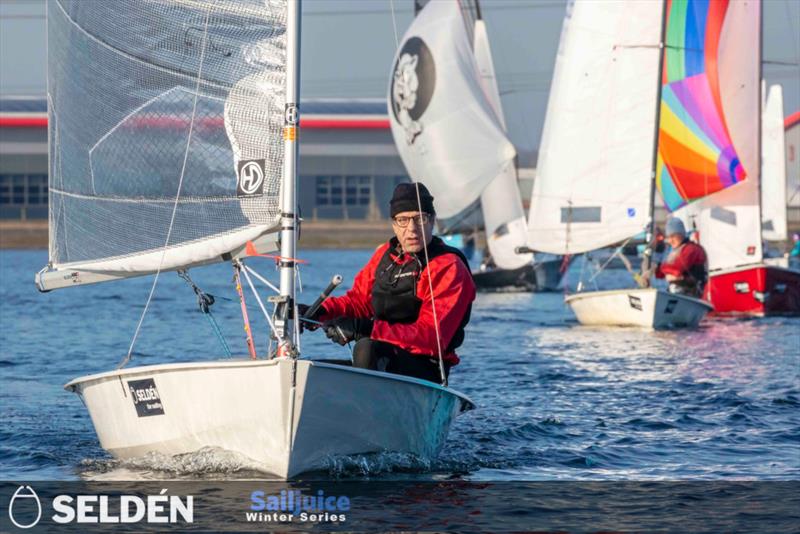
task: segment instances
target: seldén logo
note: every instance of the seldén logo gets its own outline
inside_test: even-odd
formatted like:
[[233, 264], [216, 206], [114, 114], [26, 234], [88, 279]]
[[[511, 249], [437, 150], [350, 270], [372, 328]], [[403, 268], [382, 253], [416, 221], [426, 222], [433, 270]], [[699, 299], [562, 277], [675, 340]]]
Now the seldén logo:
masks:
[[[20, 486], [13, 495], [10, 500], [8, 506], [8, 513], [10, 521], [17, 527], [21, 529], [27, 529], [36, 526], [40, 520], [42, 515], [42, 508], [40, 499], [34, 490], [29, 486]], [[30, 513], [35, 509], [35, 514]]]
[[[159, 494], [143, 496], [135, 495], [75, 495], [63, 494], [55, 496], [49, 504], [53, 513], [50, 517], [51, 521], [57, 524], [128, 524], [144, 522], [152, 524], [194, 523], [194, 496], [190, 495], [184, 497], [166, 494], [168, 490], [164, 488]], [[21, 529], [28, 529], [34, 527], [41, 521], [43, 513], [43, 502], [30, 486], [24, 485], [18, 488], [8, 503], [8, 514], [12, 524]]]

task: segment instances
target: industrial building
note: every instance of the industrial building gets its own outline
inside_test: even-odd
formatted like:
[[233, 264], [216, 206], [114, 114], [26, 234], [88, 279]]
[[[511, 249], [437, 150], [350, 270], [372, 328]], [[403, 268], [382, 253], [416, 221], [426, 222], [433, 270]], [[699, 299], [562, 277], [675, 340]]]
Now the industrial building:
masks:
[[[375, 221], [388, 219], [388, 202], [395, 184], [409, 179], [393, 142], [385, 99], [315, 99], [301, 102], [301, 124], [299, 200], [302, 217], [308, 221], [336, 220]], [[0, 98], [0, 220], [46, 220], [48, 213], [47, 105], [44, 97], [6, 97]], [[788, 194], [788, 221], [791, 229], [800, 225], [800, 111], [785, 120]], [[519, 169], [520, 185], [526, 205], [531, 191], [535, 169]], [[657, 209], [656, 218], [661, 221], [665, 216], [663, 209]]]
[[[313, 100], [301, 103], [301, 125], [299, 202], [303, 217], [307, 220], [333, 219], [376, 220], [388, 218], [388, 202], [395, 184], [409, 179], [394, 145], [384, 100]], [[48, 170], [47, 131], [47, 104], [44, 98], [22, 97], [0, 97], [0, 218], [7, 220], [47, 219], [47, 178]]]

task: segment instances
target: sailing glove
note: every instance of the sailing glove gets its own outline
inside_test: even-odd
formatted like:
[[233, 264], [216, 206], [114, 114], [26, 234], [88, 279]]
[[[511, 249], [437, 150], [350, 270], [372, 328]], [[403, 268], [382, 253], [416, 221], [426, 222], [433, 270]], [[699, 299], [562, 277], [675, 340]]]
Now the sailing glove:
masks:
[[297, 305], [298, 315], [302, 318], [298, 322], [300, 328], [301, 334], [303, 329], [308, 329], [309, 331], [313, 331], [317, 329], [320, 325], [302, 320], [304, 318], [304, 317], [313, 321], [318, 321], [319, 316], [324, 313], [324, 309], [320, 306], [315, 313], [308, 317], [305, 316], [310, 307], [309, 305], [298, 303]]
[[323, 326], [326, 336], [334, 342], [342, 346], [352, 341], [357, 341], [365, 337], [369, 337], [372, 331], [373, 321], [370, 319], [343, 317], [326, 321]]

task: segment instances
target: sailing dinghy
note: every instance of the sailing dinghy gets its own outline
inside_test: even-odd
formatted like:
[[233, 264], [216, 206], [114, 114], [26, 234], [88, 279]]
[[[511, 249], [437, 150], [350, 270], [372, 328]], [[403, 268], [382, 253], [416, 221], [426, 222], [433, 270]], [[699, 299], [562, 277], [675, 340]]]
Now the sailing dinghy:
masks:
[[[133, 344], [119, 369], [75, 379], [64, 386], [84, 401], [102, 446], [117, 458], [133, 458], [149, 453], [175, 455], [212, 447], [239, 453], [269, 474], [283, 479], [324, 467], [336, 456], [391, 451], [432, 459], [443, 445], [453, 418], [474, 406], [467, 397], [443, 385], [392, 374], [352, 368], [349, 363], [301, 359], [295, 295], [297, 226], [296, 174], [299, 80], [300, 0], [123, 1], [90, 3], [52, 0], [48, 4], [48, 89], [50, 132], [50, 264], [35, 277], [41, 291], [154, 274], [153, 290], [161, 272], [177, 270], [190, 282], [186, 268], [217, 262], [231, 262], [242, 307], [250, 357], [129, 367]], [[279, 246], [279, 295], [269, 298], [275, 309], [269, 314], [251, 280], [263, 279], [245, 261]], [[246, 281], [271, 328], [271, 344], [265, 359], [257, 357], [242, 289]]]
[[[556, 254], [579, 254], [627, 241], [646, 229], [650, 243], [654, 229], [654, 170], [656, 162], [656, 130], [659, 106], [663, 3], [579, 0], [567, 6], [550, 93], [528, 223], [528, 245], [531, 249]], [[695, 327], [712, 307], [702, 300], [652, 287], [639, 287], [620, 290], [579, 292], [565, 298], [581, 324], [659, 328]]]
[[423, 181], [436, 199], [440, 231], [444, 234], [475, 233], [475, 227], [482, 224], [486, 237], [485, 260], [472, 273], [477, 289], [485, 291], [552, 291], [558, 288], [562, 275], [562, 258], [544, 254], [518, 253], [516, 249], [526, 244], [525, 215], [517, 180], [516, 151], [508, 139], [486, 26], [477, 0], [452, 0], [429, 2], [415, 1], [415, 18], [400, 42], [394, 61], [388, 98], [391, 129], [398, 151], [411, 178], [416, 181]]
[[[720, 3], [704, 3], [691, 0], [688, 11], [673, 1], [668, 20], [666, 62], [660, 131], [658, 183], [667, 207], [687, 222], [687, 228], [694, 228], [709, 257], [709, 280], [705, 289], [705, 298], [713, 304], [715, 313], [757, 315], [800, 314], [800, 272], [765, 263], [762, 242], [763, 237], [781, 237], [780, 227], [785, 224], [785, 200], [774, 194], [776, 181], [785, 183], [785, 163], [779, 149], [780, 141], [772, 137], [781, 130], [780, 94], [776, 94], [762, 111], [761, 53], [762, 5], [760, 1]], [[773, 234], [763, 234], [764, 218]], [[697, 82], [702, 78], [708, 81], [703, 85]]]

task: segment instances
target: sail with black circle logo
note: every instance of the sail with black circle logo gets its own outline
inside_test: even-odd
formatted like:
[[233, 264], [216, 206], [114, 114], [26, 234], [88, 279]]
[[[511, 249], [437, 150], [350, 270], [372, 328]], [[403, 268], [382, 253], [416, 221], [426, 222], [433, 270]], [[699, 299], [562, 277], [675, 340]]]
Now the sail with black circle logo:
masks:
[[472, 48], [472, 41], [458, 1], [426, 3], [401, 40], [393, 64], [388, 95], [390, 123], [396, 146], [411, 179], [425, 183], [434, 197], [438, 218], [456, 217], [476, 202], [487, 186], [515, 156], [515, 150], [506, 137], [503, 126], [486, 95]]
[[[509, 143], [503, 110], [494, 67], [487, 29], [478, 0], [447, 0], [459, 8], [465, 30], [456, 32], [455, 37], [463, 42], [465, 32], [475, 63], [475, 73], [483, 95], [504, 135], [495, 139], [497, 145], [484, 145], [481, 150], [489, 158], [500, 155], [495, 162], [496, 173], [481, 192], [478, 200], [466, 205], [460, 212], [449, 218], [440, 217], [439, 230], [444, 233], [470, 233], [481, 226], [485, 232], [488, 254], [495, 266], [501, 269], [517, 269], [531, 262], [532, 254], [516, 254], [516, 248], [527, 245], [527, 225], [517, 179], [516, 152], [506, 154], [505, 149]], [[464, 157], [464, 149], [452, 143], [447, 145], [454, 153], [444, 154], [444, 147], [436, 154], [442, 165], [457, 165]], [[428, 7], [431, 3], [425, 0], [414, 0], [416, 17], [424, 19], [431, 17], [432, 8]], [[437, 176], [419, 176], [412, 174], [412, 178], [427, 183], [438, 182]], [[466, 172], [461, 175], [465, 181], [473, 180], [473, 174]], [[462, 195], [462, 187], [457, 187], [450, 195]], [[445, 132], [453, 141], [461, 138], [451, 132]], [[469, 198], [473, 198], [472, 191], [468, 190]], [[458, 108], [454, 107], [452, 112], [459, 113]], [[454, 100], [454, 106], [463, 104]], [[412, 153], [406, 159], [415, 158]], [[398, 144], [402, 143], [401, 139], [396, 138]]]
[[155, 3], [108, 0], [93, 2], [54, 0], [48, 3], [48, 83], [50, 166], [50, 272], [102, 272], [110, 279], [220, 261], [257, 239], [277, 231], [280, 181], [283, 159], [286, 0], [165, 0]]

